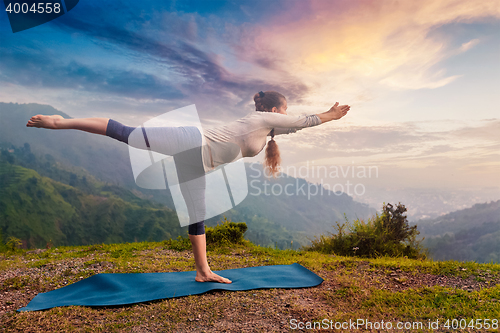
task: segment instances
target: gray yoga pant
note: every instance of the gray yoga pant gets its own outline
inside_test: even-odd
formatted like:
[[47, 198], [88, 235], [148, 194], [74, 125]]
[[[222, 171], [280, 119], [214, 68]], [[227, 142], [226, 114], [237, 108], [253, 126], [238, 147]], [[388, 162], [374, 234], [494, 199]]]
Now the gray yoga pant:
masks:
[[[148, 127], [146, 131], [143, 126], [142, 130], [147, 147], [154, 151], [173, 157], [177, 172], [180, 188], [188, 209], [190, 220], [187, 232], [191, 235], [201, 235], [205, 233], [204, 221], [205, 209], [205, 174], [203, 166], [201, 144], [202, 140], [200, 131], [196, 127], [190, 126], [184, 127]], [[110, 118], [108, 124], [106, 131], [106, 135], [129, 145], [128, 139], [129, 135], [137, 128], [124, 125]], [[193, 224], [192, 221], [200, 221]]]

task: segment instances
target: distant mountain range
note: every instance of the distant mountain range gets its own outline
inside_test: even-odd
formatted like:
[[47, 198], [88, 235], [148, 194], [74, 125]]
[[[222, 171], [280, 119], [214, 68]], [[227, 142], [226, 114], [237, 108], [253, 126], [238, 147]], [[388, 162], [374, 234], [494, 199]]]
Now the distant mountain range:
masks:
[[433, 258], [437, 260], [452, 260], [485, 262], [500, 262], [500, 200], [488, 203], [476, 204], [470, 208], [453, 212], [437, 218], [431, 219], [423, 219], [415, 222], [421, 233], [420, 237], [425, 237], [423, 245], [428, 248]]
[[[172, 210], [174, 206], [168, 190], [148, 190], [140, 188], [135, 184], [130, 165], [127, 145], [107, 137], [74, 130], [51, 130], [25, 127], [25, 124], [30, 117], [37, 114], [59, 114], [66, 118], [71, 117], [47, 105], [0, 103], [0, 116], [2, 120], [2, 129], [0, 133], [0, 146], [5, 152], [17, 150], [19, 162], [24, 169], [15, 171], [31, 175], [17, 184], [24, 187], [26, 182], [35, 182], [36, 191], [48, 192], [38, 186], [42, 175], [82, 191], [78, 195], [81, 200], [90, 194], [81, 183], [84, 178], [89, 180], [95, 176], [95, 187], [101, 189], [105, 186], [124, 187], [121, 191], [129, 193], [122, 200], [129, 203], [133, 201], [130, 195], [146, 200], [150, 199]], [[365, 204], [357, 202], [344, 193], [336, 193], [316, 187], [303, 179], [290, 177], [283, 177], [276, 179], [267, 179], [264, 175], [260, 164], [246, 164], [247, 175], [250, 186], [247, 198], [232, 210], [208, 220], [206, 225], [215, 225], [223, 215], [235, 221], [245, 221], [250, 226], [246, 236], [256, 244], [277, 246], [281, 248], [290, 248], [292, 239], [295, 248], [308, 243], [311, 238], [318, 234], [333, 231], [332, 227], [336, 221], [359, 219], [366, 219], [375, 214], [376, 210]], [[276, 195], [277, 191], [264, 190], [272, 184], [276, 188], [286, 189], [291, 195]], [[55, 175], [62, 172], [71, 175], [61, 180]], [[11, 226], [3, 226], [4, 233], [10, 234]], [[173, 228], [170, 237], [179, 234], [180, 230]], [[14, 194], [16, 183], [11, 185], [9, 194]], [[62, 199], [53, 197], [54, 202], [49, 205], [54, 205]], [[40, 207], [33, 205], [33, 216]], [[30, 158], [39, 161], [30, 166]], [[29, 201], [39, 200], [34, 195]], [[9, 220], [10, 224], [15, 223], [15, 219]], [[50, 184], [49, 179], [41, 183]], [[61, 236], [55, 239], [65, 239]], [[21, 150], [28, 149], [29, 153]], [[167, 233], [160, 233], [165, 237]]]

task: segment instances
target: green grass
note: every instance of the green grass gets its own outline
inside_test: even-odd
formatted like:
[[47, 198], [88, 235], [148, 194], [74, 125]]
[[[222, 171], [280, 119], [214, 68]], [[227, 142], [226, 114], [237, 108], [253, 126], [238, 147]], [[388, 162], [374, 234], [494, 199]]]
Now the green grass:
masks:
[[373, 290], [369, 298], [362, 303], [362, 307], [369, 309], [376, 307], [399, 317], [413, 320], [421, 318], [431, 320], [435, 318], [443, 318], [447, 319], [460, 318], [490, 318], [493, 314], [497, 319], [500, 314], [499, 305], [495, 302], [489, 301], [492, 299], [498, 299], [500, 296], [500, 286], [496, 286], [488, 289], [474, 292], [469, 292], [458, 289], [446, 288], [437, 286], [430, 288], [426, 287], [393, 293], [380, 290]]
[[[499, 281], [500, 265], [450, 261], [444, 262], [386, 257], [371, 259], [330, 255], [313, 251], [281, 250], [256, 246], [248, 242], [236, 245], [208, 249], [208, 258], [213, 271], [241, 267], [299, 263], [326, 279], [319, 287], [291, 290], [275, 289], [234, 292], [217, 291], [202, 295], [177, 298], [130, 306], [114, 308], [67, 307], [50, 309], [46, 311], [22, 313], [10, 312], [2, 316], [0, 327], [10, 331], [27, 331], [40, 332], [49, 330], [66, 331], [120, 332], [135, 330], [180, 331], [219, 331], [224, 327], [229, 331], [242, 331], [246, 322], [256, 322], [255, 331], [272, 331], [289, 327], [281, 322], [294, 318], [304, 321], [343, 321], [355, 318], [369, 318], [373, 321], [417, 321], [428, 324], [430, 320], [444, 323], [449, 319], [500, 319], [500, 285], [494, 283], [478, 290], [468, 291], [452, 286], [420, 286], [397, 289], [391, 273], [406, 274], [399, 279], [400, 283], [409, 282], [406, 276], [418, 278], [424, 274], [466, 279]], [[0, 271], [35, 269], [41, 272], [35, 280], [22, 275], [4, 279], [0, 287], [4, 293], [29, 291], [44, 292], [65, 286], [97, 273], [155, 272], [194, 271], [194, 259], [187, 247], [188, 239], [179, 239], [161, 242], [146, 242], [51, 248], [37, 254], [22, 250], [1, 254]], [[60, 272], [52, 277], [44, 274], [60, 266]], [[102, 265], [99, 271], [91, 268], [98, 263]], [[25, 304], [15, 304], [18, 308]]]

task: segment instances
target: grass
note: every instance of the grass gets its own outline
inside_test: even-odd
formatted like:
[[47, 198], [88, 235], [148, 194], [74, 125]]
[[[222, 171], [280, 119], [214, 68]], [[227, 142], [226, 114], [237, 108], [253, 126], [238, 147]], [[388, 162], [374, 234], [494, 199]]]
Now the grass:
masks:
[[[440, 327], [436, 332], [448, 330], [443, 326], [447, 320], [461, 320], [500, 319], [500, 265], [468, 262], [419, 260], [385, 257], [374, 259], [364, 259], [323, 254], [314, 251], [280, 250], [260, 247], [246, 242], [232, 247], [209, 248], [208, 257], [212, 270], [267, 265], [284, 265], [297, 262], [325, 279], [319, 287], [300, 289], [273, 289], [230, 292], [216, 291], [201, 295], [170, 299], [136, 305], [112, 308], [65, 307], [36, 312], [19, 313], [10, 311], [0, 315], [0, 329], [15, 332], [79, 331], [96, 332], [159, 331], [173, 332], [246, 331], [268, 332], [273, 331], [293, 331], [290, 323], [292, 319], [305, 323], [321, 322], [325, 320], [340, 323], [361, 318], [377, 321], [404, 322], [420, 322], [426, 325], [439, 319]], [[2, 305], [8, 305], [12, 311], [25, 305], [37, 293], [55, 289], [98, 273], [157, 272], [187, 271], [194, 270], [194, 260], [190, 251], [186, 249], [186, 238], [168, 241], [52, 248], [40, 253], [28, 253], [23, 250], [1, 254], [0, 275], [16, 271], [17, 275], [0, 280], [0, 289], [4, 295], [18, 293], [26, 295], [22, 300], [5, 301]], [[495, 331], [482, 329], [478, 330], [476, 325], [460, 331]], [[407, 331], [419, 332], [418, 328]], [[430, 331], [424, 327], [421, 332]]]

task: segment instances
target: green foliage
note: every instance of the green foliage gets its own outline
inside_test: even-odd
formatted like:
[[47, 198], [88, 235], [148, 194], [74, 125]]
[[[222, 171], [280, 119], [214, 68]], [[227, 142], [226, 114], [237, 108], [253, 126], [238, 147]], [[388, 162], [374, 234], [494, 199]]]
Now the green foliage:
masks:
[[191, 248], [191, 244], [189, 238], [178, 236], [176, 240], [174, 239], [170, 239], [163, 241], [163, 245], [164, 244], [166, 248], [178, 251], [190, 250]]
[[8, 251], [12, 251], [14, 252], [18, 250], [22, 244], [22, 241], [16, 237], [10, 236], [6, 244], [6, 247]]
[[17, 252], [22, 245], [22, 241], [19, 239], [15, 237], [11, 236], [9, 237], [6, 243], [4, 243], [3, 236], [0, 228], [0, 252]]
[[403, 215], [406, 210], [405, 206], [399, 203], [395, 208], [390, 203], [384, 205], [382, 214], [370, 219], [366, 223], [359, 219], [354, 221], [351, 227], [347, 230], [346, 223], [341, 224], [337, 222], [337, 234], [332, 234], [328, 237], [324, 235], [317, 236], [312, 242], [312, 246], [305, 248], [309, 250], [348, 256], [357, 256], [367, 258], [371, 258], [383, 256], [417, 258], [425, 258], [425, 254], [420, 246], [420, 242], [416, 241], [416, 237], [419, 233], [416, 225], [410, 227], [408, 223], [406, 215]]
[[[143, 241], [161, 241], [178, 235], [182, 232], [174, 213], [169, 209], [138, 197], [130, 191], [114, 185], [105, 184], [96, 180], [92, 176], [65, 170], [49, 157], [32, 157], [28, 144], [21, 148], [12, 147], [7, 150], [1, 150], [0, 159], [0, 229], [4, 236], [4, 243], [9, 236], [22, 240], [24, 246], [31, 248], [57, 247], [67, 245], [78, 245], [102, 243], [113, 243]], [[0, 250], [7, 251], [7, 245], [0, 243]], [[32, 166], [49, 177], [45, 177], [28, 166]], [[8, 162], [7, 157], [12, 157], [12, 165]], [[16, 246], [11, 244], [11, 248]]]
[[237, 223], [229, 221], [225, 216], [223, 222], [214, 227], [206, 227], [206, 237], [207, 245], [223, 246], [227, 246], [233, 244], [242, 244], [245, 242], [244, 238], [244, 234], [247, 229], [246, 223], [242, 222]]

